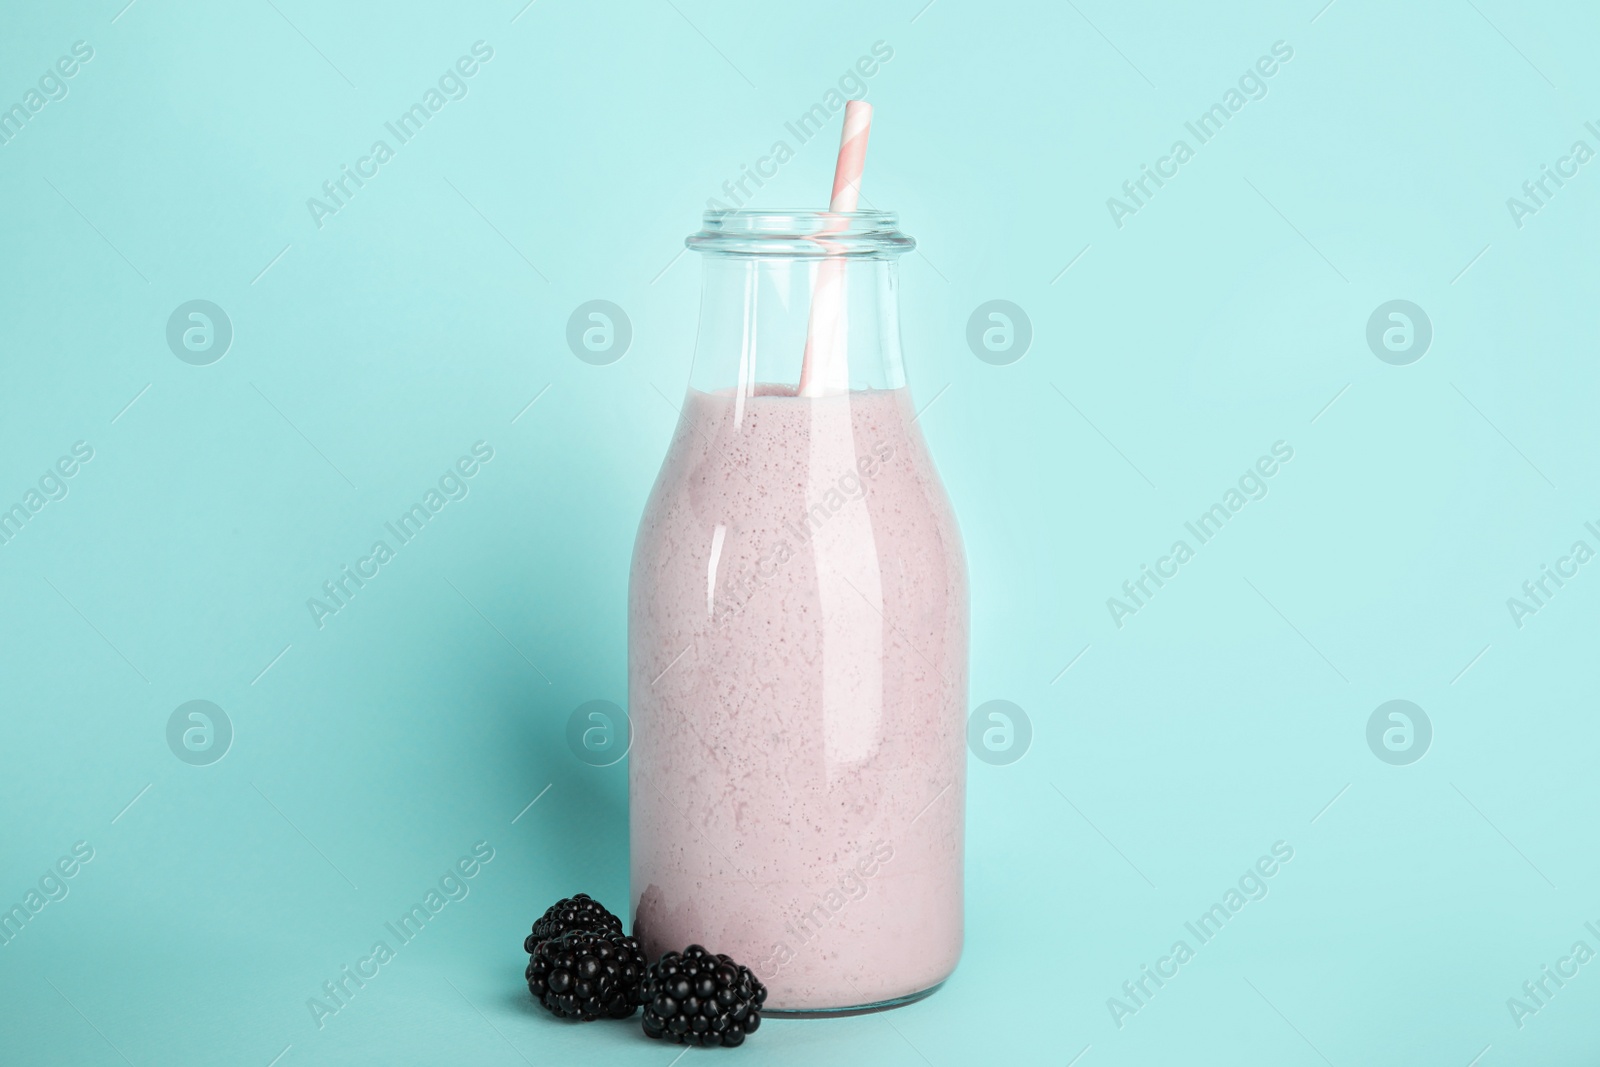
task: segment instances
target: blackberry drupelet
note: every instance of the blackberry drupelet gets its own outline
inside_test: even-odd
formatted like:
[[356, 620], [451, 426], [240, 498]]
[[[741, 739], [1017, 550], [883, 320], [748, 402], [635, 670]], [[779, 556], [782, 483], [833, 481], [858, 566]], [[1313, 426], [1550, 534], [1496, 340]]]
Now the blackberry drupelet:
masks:
[[690, 945], [683, 953], [669, 952], [649, 968], [640, 991], [644, 1007], [643, 1024], [645, 1036], [683, 1044], [732, 1047], [742, 1044], [746, 1036], [758, 1028], [767, 990], [751, 971], [723, 954], [712, 955], [700, 945]]
[[578, 930], [586, 930], [622, 934], [622, 924], [620, 919], [586, 894], [580, 893], [572, 897], [562, 899], [548, 909], [541, 918], [534, 923], [530, 935], [525, 939], [524, 950], [532, 955], [538, 943]]
[[639, 1005], [641, 984], [646, 972], [645, 959], [636, 939], [609, 931], [577, 930], [535, 944], [526, 972], [530, 993], [547, 1009], [559, 1017], [590, 1021], [604, 1016], [618, 1019], [630, 1017]]

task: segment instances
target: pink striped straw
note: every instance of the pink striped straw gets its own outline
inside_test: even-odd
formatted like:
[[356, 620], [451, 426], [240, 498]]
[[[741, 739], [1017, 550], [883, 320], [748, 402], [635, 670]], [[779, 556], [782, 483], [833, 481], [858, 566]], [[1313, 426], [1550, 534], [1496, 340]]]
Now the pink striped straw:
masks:
[[[848, 390], [848, 368], [846, 354], [848, 327], [843, 258], [829, 257], [820, 263], [808, 321], [808, 335], [803, 358], [798, 392], [800, 396], [814, 397]], [[872, 106], [864, 101], [847, 101], [829, 209], [839, 214], [858, 210], [860, 187], [870, 132]], [[831, 220], [817, 237], [845, 229], [846, 220]]]
[[872, 106], [865, 101], [853, 100], [846, 103], [842, 133], [830, 203], [830, 212], [853, 212], [857, 210], [861, 183], [871, 126]]

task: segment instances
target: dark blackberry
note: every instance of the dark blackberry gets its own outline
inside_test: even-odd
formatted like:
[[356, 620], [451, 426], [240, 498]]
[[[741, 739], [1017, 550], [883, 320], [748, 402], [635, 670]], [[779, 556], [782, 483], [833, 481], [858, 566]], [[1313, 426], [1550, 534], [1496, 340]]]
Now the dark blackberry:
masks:
[[578, 930], [586, 930], [622, 934], [622, 924], [620, 919], [586, 894], [580, 893], [572, 897], [563, 899], [548, 908], [542, 917], [534, 923], [530, 935], [525, 939], [524, 950], [532, 955], [538, 943]]
[[559, 1017], [590, 1021], [604, 1016], [621, 1019], [632, 1015], [640, 1002], [640, 988], [647, 966], [636, 939], [607, 931], [577, 930], [536, 944], [526, 971], [530, 993], [547, 1009]]
[[699, 945], [690, 945], [683, 953], [669, 952], [649, 968], [640, 991], [644, 1007], [643, 1026], [645, 1036], [683, 1044], [732, 1047], [742, 1044], [747, 1034], [753, 1033], [760, 1025], [760, 1012], [768, 991], [750, 970], [722, 954], [713, 955]]

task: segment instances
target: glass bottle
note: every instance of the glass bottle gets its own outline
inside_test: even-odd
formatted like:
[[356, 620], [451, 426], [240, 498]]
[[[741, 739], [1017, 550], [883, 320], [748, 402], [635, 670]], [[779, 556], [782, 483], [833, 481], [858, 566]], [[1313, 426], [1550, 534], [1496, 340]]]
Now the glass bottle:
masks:
[[[703, 255], [703, 290], [693, 370], [674, 436], [640, 522], [630, 577], [629, 638], [631, 882], [636, 929], [650, 958], [697, 943], [749, 966], [769, 989], [766, 1011], [805, 1013], [892, 1006], [928, 994], [954, 970], [962, 944], [968, 600], [964, 553], [954, 515], [917, 425], [901, 360], [896, 258], [914, 246], [889, 213], [710, 213], [688, 244]], [[826, 297], [835, 355], [819, 395], [798, 395], [802, 354], [818, 327], [812, 302]]]

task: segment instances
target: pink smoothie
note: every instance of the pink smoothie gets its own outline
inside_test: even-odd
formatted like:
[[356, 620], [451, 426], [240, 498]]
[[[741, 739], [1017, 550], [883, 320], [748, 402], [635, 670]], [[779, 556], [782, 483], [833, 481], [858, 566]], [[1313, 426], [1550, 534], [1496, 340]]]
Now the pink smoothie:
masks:
[[932, 988], [952, 972], [961, 951], [968, 611], [965, 563], [958, 528], [902, 388], [799, 399], [790, 388], [764, 387], [748, 398], [692, 391], [641, 521], [631, 572], [629, 694], [634, 736], [630, 757], [631, 873], [636, 929], [650, 958], [697, 943], [750, 966], [769, 987], [768, 1009], [833, 1009], [884, 1002]]

